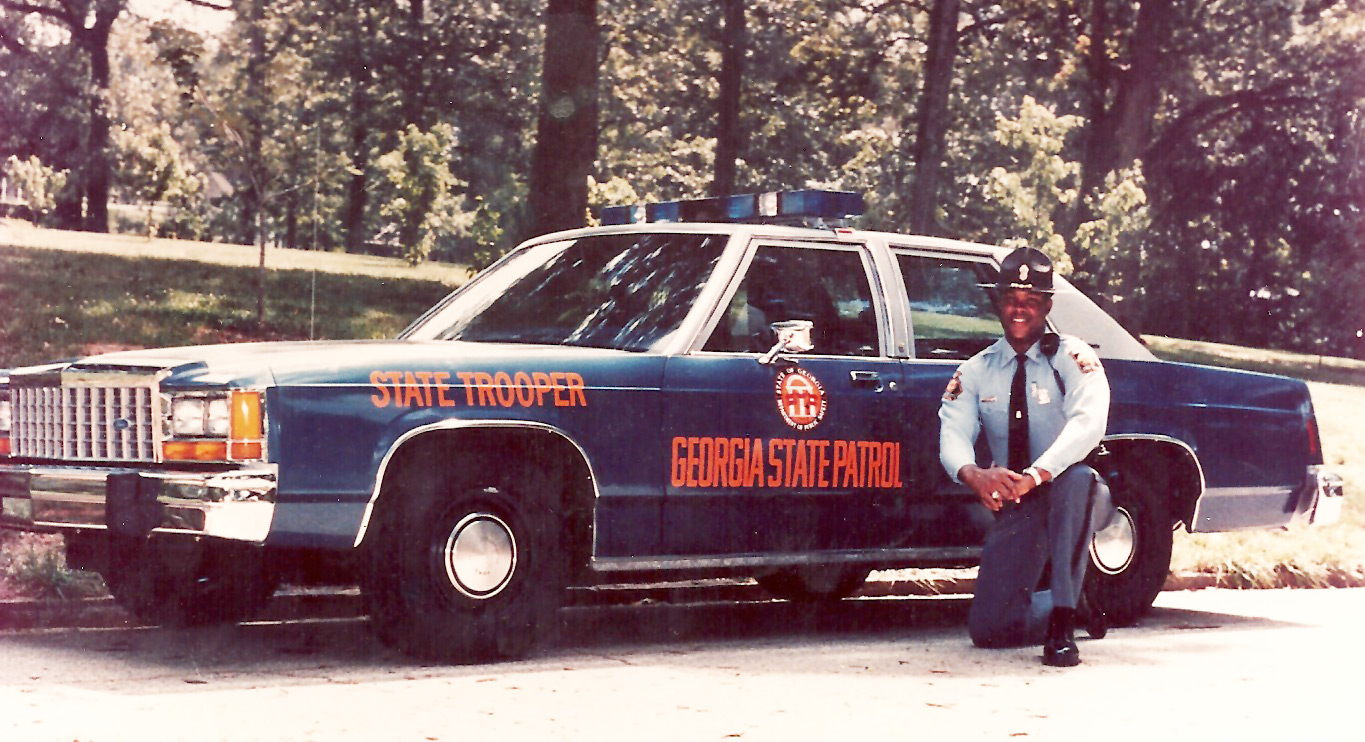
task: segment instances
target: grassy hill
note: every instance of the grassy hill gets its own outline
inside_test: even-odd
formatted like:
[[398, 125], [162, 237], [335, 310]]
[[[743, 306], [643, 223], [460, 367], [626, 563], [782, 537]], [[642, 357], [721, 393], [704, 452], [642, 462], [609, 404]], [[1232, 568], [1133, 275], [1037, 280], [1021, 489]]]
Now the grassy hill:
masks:
[[464, 267], [431, 263], [413, 268], [399, 259], [272, 248], [266, 251], [267, 281], [266, 325], [258, 328], [256, 312], [259, 251], [257, 247], [35, 229], [23, 222], [0, 220], [0, 307], [0, 368], [113, 349], [170, 346], [267, 339], [322, 339], [391, 337], [470, 275]]
[[[416, 268], [394, 259], [270, 248], [266, 255], [268, 296], [266, 326], [258, 329], [255, 318], [258, 251], [257, 247], [41, 230], [11, 219], [0, 223], [0, 368], [114, 349], [268, 339], [389, 338], [469, 276], [462, 267], [430, 263]], [[1357, 584], [1365, 582], [1365, 518], [1361, 507], [1365, 495], [1365, 362], [1148, 336], [1147, 345], [1161, 358], [1277, 373], [1308, 379], [1315, 402], [1326, 460], [1345, 476], [1349, 495], [1345, 522], [1335, 527], [1178, 537], [1175, 569], [1204, 572], [1228, 584]]]

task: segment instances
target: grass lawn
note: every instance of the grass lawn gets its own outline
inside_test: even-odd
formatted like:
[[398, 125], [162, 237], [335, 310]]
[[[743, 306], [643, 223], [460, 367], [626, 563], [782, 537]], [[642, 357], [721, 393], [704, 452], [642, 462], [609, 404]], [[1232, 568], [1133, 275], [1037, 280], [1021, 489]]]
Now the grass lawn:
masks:
[[38, 230], [12, 220], [0, 220], [0, 305], [7, 309], [0, 317], [0, 368], [124, 348], [161, 347], [251, 340], [373, 338], [392, 337], [469, 275], [462, 267], [433, 264], [412, 268], [402, 261], [377, 257], [276, 249], [267, 250], [266, 326], [258, 329], [256, 315], [259, 250], [255, 247]]

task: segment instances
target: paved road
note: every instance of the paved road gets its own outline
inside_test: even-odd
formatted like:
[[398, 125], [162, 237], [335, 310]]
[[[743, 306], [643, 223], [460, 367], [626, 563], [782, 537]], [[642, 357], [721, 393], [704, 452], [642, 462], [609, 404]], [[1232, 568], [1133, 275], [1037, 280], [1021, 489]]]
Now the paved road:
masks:
[[485, 666], [435, 667], [416, 665], [375, 645], [358, 619], [255, 624], [195, 631], [143, 629], [0, 632], [0, 740], [458, 740], [585, 739], [604, 740], [1097, 739], [1359, 739], [1361, 693], [1354, 682], [1365, 662], [1361, 617], [1365, 615], [1365, 589], [1310, 591], [1200, 591], [1163, 594], [1153, 615], [1138, 628], [1114, 631], [1103, 641], [1082, 641], [1083, 666], [1067, 670], [1043, 668], [1036, 649], [984, 651], [971, 648], [965, 636], [965, 599], [859, 599], [819, 613], [780, 603], [678, 607], [663, 605], [570, 610], [561, 644], [527, 661]]

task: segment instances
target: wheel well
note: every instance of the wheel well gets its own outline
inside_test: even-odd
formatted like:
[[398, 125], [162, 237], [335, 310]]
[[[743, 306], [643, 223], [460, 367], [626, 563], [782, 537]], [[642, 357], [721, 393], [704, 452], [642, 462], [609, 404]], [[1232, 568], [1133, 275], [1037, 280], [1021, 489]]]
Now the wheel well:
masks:
[[1167, 488], [1168, 506], [1174, 524], [1183, 524], [1188, 528], [1193, 519], [1196, 506], [1203, 489], [1201, 468], [1193, 451], [1184, 445], [1172, 439], [1157, 438], [1107, 439], [1103, 445], [1113, 457], [1114, 465], [1121, 468], [1127, 463], [1135, 463], [1152, 475], [1163, 478]]
[[562, 435], [548, 430], [506, 427], [431, 431], [408, 440], [393, 454], [384, 472], [375, 509], [387, 507], [385, 492], [389, 482], [407, 466], [452, 466], [456, 458], [453, 453], [472, 454], [492, 466], [531, 466], [543, 468], [561, 488], [555, 506], [563, 537], [562, 543], [569, 561], [571, 579], [588, 572], [592, 550], [592, 534], [595, 491], [590, 468], [580, 449]]

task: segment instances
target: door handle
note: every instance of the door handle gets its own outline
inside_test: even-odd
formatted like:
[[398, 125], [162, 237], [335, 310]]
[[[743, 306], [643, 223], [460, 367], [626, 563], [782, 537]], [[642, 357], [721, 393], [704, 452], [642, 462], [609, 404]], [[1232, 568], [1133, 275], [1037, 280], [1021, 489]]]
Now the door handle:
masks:
[[881, 391], [883, 386], [880, 374], [876, 371], [860, 370], [854, 370], [850, 372], [850, 378], [853, 385], [857, 387], [874, 387], [876, 391]]

